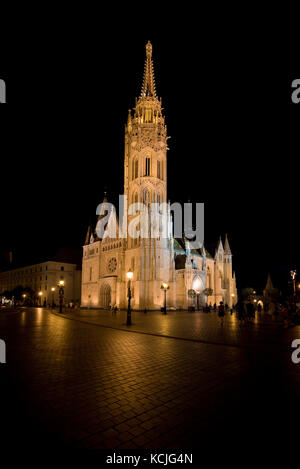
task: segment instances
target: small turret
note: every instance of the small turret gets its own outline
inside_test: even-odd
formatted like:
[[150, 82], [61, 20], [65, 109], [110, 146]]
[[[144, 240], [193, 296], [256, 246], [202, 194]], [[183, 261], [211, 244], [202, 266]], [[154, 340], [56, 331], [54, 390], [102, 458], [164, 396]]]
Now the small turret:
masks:
[[227, 255], [232, 255], [231, 250], [230, 248], [227, 234], [226, 233], [225, 239], [224, 254]]
[[221, 236], [220, 236], [217, 248], [215, 252], [215, 258], [219, 260], [223, 260], [220, 258], [223, 258], [224, 250], [222, 241]]

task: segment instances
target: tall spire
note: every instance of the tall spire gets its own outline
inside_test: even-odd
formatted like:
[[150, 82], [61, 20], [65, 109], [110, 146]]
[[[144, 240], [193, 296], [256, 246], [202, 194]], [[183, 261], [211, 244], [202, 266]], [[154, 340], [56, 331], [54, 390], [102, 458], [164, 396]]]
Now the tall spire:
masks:
[[224, 250], [225, 254], [230, 254], [231, 256], [231, 250], [229, 244], [227, 233], [226, 234], [225, 241]]
[[265, 291], [272, 290], [274, 289], [271, 278], [270, 273], [268, 273], [267, 283], [266, 284]]
[[154, 74], [154, 70], [152, 58], [152, 45], [150, 41], [146, 44], [146, 57], [144, 71], [143, 83], [141, 93], [141, 97], [150, 97], [157, 98], [156, 94]]

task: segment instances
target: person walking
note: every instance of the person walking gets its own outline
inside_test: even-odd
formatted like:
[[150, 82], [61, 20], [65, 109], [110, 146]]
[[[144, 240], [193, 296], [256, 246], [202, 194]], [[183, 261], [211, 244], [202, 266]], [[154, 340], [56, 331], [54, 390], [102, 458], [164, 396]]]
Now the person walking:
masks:
[[240, 324], [242, 324], [245, 320], [245, 306], [243, 302], [244, 301], [239, 300], [237, 304], [236, 303], [237, 318]]
[[288, 306], [289, 305], [285, 304], [283, 309], [282, 312], [283, 324], [284, 328], [287, 328], [289, 325], [289, 311]]
[[250, 301], [249, 301], [246, 306], [247, 314], [247, 318], [249, 323], [253, 323], [252, 322], [255, 317], [255, 309], [253, 303]]
[[218, 308], [218, 315], [221, 320], [221, 326], [223, 326], [223, 323], [225, 314], [225, 310], [223, 302], [221, 301]]

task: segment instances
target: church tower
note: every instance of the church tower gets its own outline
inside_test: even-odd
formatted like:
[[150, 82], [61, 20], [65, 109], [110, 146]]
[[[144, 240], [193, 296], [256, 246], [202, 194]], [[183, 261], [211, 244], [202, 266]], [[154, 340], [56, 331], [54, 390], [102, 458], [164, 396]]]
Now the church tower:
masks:
[[136, 202], [166, 202], [167, 186], [167, 160], [166, 156], [167, 148], [167, 130], [162, 112], [162, 105], [156, 94], [154, 71], [152, 57], [152, 46], [149, 40], [146, 46], [146, 56], [143, 83], [140, 97], [136, 102], [133, 117], [130, 109], [128, 119], [125, 131], [125, 163], [124, 186], [124, 193], [128, 198], [128, 204]]
[[[128, 209], [132, 204], [142, 203], [148, 208], [149, 226], [153, 216], [153, 209], [151, 204], [161, 204], [167, 202], [167, 130], [162, 112], [162, 104], [156, 93], [154, 70], [152, 58], [152, 46], [149, 40], [146, 46], [146, 55], [142, 88], [140, 96], [137, 100], [133, 114], [129, 109], [128, 120], [125, 129], [124, 193], [127, 198]], [[134, 272], [135, 284], [135, 295], [134, 302], [137, 309], [153, 309], [161, 306], [161, 295], [160, 286], [162, 281], [168, 282], [172, 280], [170, 276], [172, 257], [170, 250], [171, 236], [163, 239], [160, 235], [153, 237], [149, 230], [149, 236], [134, 238], [127, 236], [127, 257], [134, 259], [128, 263], [136, 267]], [[127, 223], [128, 228], [136, 215], [131, 210], [128, 212]], [[168, 226], [170, 221], [168, 217]]]

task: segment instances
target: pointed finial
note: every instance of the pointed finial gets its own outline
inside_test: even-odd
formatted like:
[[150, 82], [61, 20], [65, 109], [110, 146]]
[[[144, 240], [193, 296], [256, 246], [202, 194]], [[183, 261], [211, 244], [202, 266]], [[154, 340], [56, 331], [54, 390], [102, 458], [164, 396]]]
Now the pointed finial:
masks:
[[147, 44], [146, 45], [146, 55], [148, 59], [148, 56], [151, 60], [152, 56], [152, 45], [150, 41], [148, 40]]

